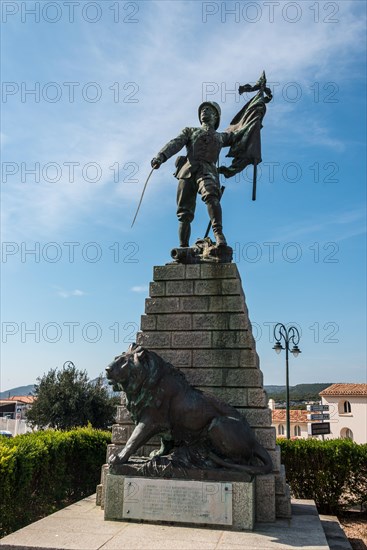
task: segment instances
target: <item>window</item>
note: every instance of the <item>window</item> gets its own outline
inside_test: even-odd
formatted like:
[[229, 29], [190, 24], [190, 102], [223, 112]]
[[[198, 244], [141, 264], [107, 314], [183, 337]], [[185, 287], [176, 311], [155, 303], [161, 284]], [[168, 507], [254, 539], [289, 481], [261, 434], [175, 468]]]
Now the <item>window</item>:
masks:
[[348, 428], [343, 428], [340, 433], [340, 437], [342, 438], [349, 439], [353, 441], [353, 431]]
[[340, 400], [338, 403], [338, 409], [339, 415], [351, 414], [351, 404], [349, 401], [345, 400]]
[[285, 431], [284, 429], [284, 425], [280, 425], [282, 424], [278, 425], [278, 435], [284, 435]]
[[349, 439], [353, 440], [353, 433], [348, 427], [346, 430], [346, 438]]
[[294, 428], [294, 436], [299, 437], [301, 436], [301, 429], [299, 425], [296, 425]]

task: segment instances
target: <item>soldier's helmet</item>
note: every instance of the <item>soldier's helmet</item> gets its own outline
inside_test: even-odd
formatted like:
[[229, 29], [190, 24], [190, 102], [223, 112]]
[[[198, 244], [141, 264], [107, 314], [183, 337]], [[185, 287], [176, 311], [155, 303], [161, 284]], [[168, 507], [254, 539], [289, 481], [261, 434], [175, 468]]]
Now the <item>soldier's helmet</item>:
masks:
[[206, 101], [202, 103], [201, 104], [198, 109], [198, 113], [199, 119], [200, 121], [200, 114], [201, 110], [205, 105], [209, 105], [215, 109], [217, 113], [217, 120], [215, 126], [216, 131], [219, 127], [221, 114], [221, 109], [218, 103], [209, 101]]

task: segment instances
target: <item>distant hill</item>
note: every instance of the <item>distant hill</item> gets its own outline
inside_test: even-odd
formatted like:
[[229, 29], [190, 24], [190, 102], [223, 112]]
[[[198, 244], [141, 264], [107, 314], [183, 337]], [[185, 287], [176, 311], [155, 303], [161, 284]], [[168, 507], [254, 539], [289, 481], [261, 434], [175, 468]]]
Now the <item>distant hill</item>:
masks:
[[[331, 385], [333, 383], [314, 383], [312, 384], [300, 384], [290, 387], [290, 400], [295, 401], [311, 401], [320, 399], [319, 394], [322, 390]], [[283, 385], [268, 385], [263, 387], [266, 391], [269, 399], [272, 398], [276, 401], [286, 401], [286, 387]], [[34, 392], [34, 385], [30, 385], [26, 386], [21, 386], [4, 391], [0, 393], [0, 399], [5, 399], [17, 395], [27, 395]], [[104, 377], [103, 381], [104, 385], [108, 390], [111, 395], [119, 395], [113, 392], [112, 388]], [[91, 381], [96, 382], [97, 378]]]
[[[0, 393], [0, 399], [5, 399], [9, 397], [18, 396], [24, 396], [34, 392], [35, 388], [34, 384], [29, 385], [17, 387], [1, 392]], [[103, 377], [103, 384], [107, 389], [110, 395], [119, 395], [119, 393], [114, 392], [112, 388], [108, 383], [107, 379]], [[94, 384], [97, 380], [97, 379], [97, 378], [90, 381]]]
[[[324, 389], [332, 384], [332, 382], [328, 383], [323, 383], [301, 384], [296, 385], [290, 387], [290, 400], [295, 401], [313, 401], [320, 400], [319, 393]], [[270, 385], [268, 386], [264, 386], [264, 388], [267, 392], [269, 400], [271, 397], [276, 401], [286, 401], [286, 386], [278, 386]]]
[[0, 393], [0, 399], [5, 399], [9, 397], [18, 396], [24, 396], [34, 392], [34, 385], [32, 384], [33, 385], [22, 386], [14, 388], [4, 391]]

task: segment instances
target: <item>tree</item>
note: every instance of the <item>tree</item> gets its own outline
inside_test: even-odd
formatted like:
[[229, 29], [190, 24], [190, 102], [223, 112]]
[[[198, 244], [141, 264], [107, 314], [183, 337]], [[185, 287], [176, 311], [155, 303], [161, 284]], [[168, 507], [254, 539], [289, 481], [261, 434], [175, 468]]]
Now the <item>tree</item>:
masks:
[[72, 361], [65, 364], [62, 370], [52, 369], [42, 377], [38, 378], [35, 387], [35, 394], [36, 400], [27, 413], [27, 420], [32, 427], [44, 428], [48, 427], [60, 429], [70, 429], [77, 426], [84, 426], [89, 423], [96, 428], [106, 428], [113, 423], [118, 399], [109, 397], [107, 389], [103, 385], [102, 375], [98, 377], [96, 381], [91, 382], [88, 378], [86, 371], [78, 371]]

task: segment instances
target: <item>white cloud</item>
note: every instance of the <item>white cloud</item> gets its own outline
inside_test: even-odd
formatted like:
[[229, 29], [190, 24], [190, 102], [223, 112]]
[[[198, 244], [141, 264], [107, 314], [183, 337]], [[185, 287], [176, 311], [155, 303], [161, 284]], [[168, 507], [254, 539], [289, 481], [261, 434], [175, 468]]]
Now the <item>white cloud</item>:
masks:
[[148, 290], [148, 286], [146, 285], [137, 286], [139, 285], [135, 286], [133, 286], [130, 290], [133, 292], [140, 293], [147, 292]]
[[83, 296], [87, 294], [83, 291], [78, 289], [72, 290], [67, 290], [59, 288], [61, 289], [57, 290], [57, 295], [61, 296], [63, 298], [68, 298], [74, 296]]
[[296, 239], [301, 239], [313, 234], [324, 235], [325, 240], [330, 239], [329, 235], [333, 235], [333, 241], [338, 241], [345, 240], [352, 237], [365, 234], [366, 228], [365, 212], [363, 208], [359, 208], [351, 210], [331, 212], [325, 215], [323, 219], [311, 219], [303, 220], [299, 219], [293, 224], [280, 228], [279, 233], [272, 237], [272, 241], [293, 241]]
[[1, 147], [3, 147], [8, 143], [9, 139], [9, 137], [5, 134], [1, 132], [0, 133], [0, 141]]

